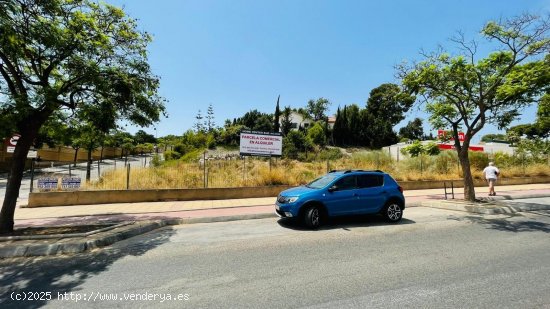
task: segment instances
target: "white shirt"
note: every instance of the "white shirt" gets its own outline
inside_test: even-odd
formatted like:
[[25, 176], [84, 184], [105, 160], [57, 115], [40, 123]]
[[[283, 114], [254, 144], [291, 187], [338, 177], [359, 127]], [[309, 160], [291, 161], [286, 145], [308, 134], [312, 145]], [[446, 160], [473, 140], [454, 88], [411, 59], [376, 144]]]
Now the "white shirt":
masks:
[[485, 175], [486, 179], [497, 179], [498, 174], [500, 173], [499, 169], [494, 166], [487, 166], [483, 171], [483, 172]]

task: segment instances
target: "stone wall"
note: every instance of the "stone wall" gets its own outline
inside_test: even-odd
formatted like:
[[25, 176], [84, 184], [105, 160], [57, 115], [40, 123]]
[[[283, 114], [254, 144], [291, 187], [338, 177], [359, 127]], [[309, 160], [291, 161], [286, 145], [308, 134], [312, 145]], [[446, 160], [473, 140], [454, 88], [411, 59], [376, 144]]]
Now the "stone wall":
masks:
[[[290, 188], [290, 186], [266, 186], [264, 187], [215, 188], [197, 189], [174, 189], [152, 190], [113, 190], [91, 191], [56, 192], [38, 192], [30, 193], [28, 207], [60, 206], [116, 203], [154, 202], [163, 201], [210, 200], [228, 199], [270, 197], [276, 197], [278, 193], [286, 189]], [[444, 188], [444, 181], [404, 181], [398, 183], [406, 190], [433, 189]], [[499, 180], [499, 185], [513, 185], [539, 183], [550, 183], [550, 177], [542, 177], [503, 178]], [[455, 188], [463, 187], [462, 180], [450, 180], [445, 182], [449, 186], [452, 181]], [[485, 181], [476, 178], [475, 183], [476, 186], [482, 186], [486, 185]]]

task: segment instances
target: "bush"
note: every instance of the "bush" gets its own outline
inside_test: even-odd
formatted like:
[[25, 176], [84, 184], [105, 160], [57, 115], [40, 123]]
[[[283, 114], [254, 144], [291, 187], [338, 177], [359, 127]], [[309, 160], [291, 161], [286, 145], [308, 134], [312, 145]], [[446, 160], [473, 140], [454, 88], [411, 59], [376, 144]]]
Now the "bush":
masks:
[[203, 150], [199, 149], [193, 149], [193, 150], [188, 152], [182, 156], [180, 157], [180, 161], [187, 162], [195, 162], [201, 158], [203, 154]]
[[154, 167], [158, 167], [162, 165], [162, 163], [159, 155], [158, 154], [154, 154], [152, 158], [150, 164]]
[[171, 150], [169, 150], [164, 152], [164, 156], [165, 160], [169, 161], [172, 160], [176, 160], [180, 158], [181, 157], [181, 153]]
[[387, 171], [391, 170], [392, 160], [391, 156], [387, 152], [381, 151], [364, 151], [358, 152], [352, 154], [351, 158], [352, 164], [354, 168], [365, 169], [378, 169]]
[[325, 133], [322, 127], [319, 123], [315, 123], [313, 126], [308, 129], [307, 134], [307, 135], [311, 140], [314, 144], [321, 146], [325, 146], [327, 141]]
[[318, 158], [323, 161], [330, 160], [336, 160], [342, 158], [342, 152], [337, 148], [328, 148], [330, 149], [325, 149], [320, 152]]
[[496, 166], [501, 167], [511, 167], [515, 165], [519, 165], [517, 164], [521, 162], [516, 162], [517, 157], [501, 152], [497, 152], [493, 154], [493, 162], [494, 160]]
[[434, 161], [434, 165], [433, 172], [441, 174], [446, 174], [454, 171], [459, 169], [458, 158], [456, 151], [444, 151], [435, 157]]
[[300, 151], [309, 151], [313, 149], [313, 146], [311, 140], [304, 133], [299, 131], [293, 130], [287, 134], [287, 136], [283, 138], [283, 156], [287, 158], [297, 159]]
[[483, 152], [479, 152], [469, 151], [469, 154], [470, 166], [472, 170], [482, 170], [488, 165], [489, 161], [488, 154], [487, 154]]
[[424, 145], [423, 146], [423, 152], [428, 155], [431, 156], [435, 156], [439, 154], [440, 154], [441, 150], [439, 148], [438, 144], [434, 142], [430, 142]]
[[416, 140], [418, 141], [413, 142], [413, 143], [406, 146], [401, 149], [401, 153], [405, 155], [407, 155], [407, 154], [414, 158], [415, 157], [416, 157], [423, 153], [424, 150], [422, 145], [420, 141]]

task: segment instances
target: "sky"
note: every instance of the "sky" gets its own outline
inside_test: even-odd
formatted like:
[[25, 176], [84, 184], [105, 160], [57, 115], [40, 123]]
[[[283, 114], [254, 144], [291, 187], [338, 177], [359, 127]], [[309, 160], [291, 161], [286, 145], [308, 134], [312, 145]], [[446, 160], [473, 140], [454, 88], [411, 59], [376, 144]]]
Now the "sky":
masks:
[[[421, 60], [420, 50], [433, 51], [440, 45], [452, 51], [454, 45], [449, 39], [460, 30], [470, 39], [481, 39], [479, 31], [487, 21], [516, 16], [524, 12], [539, 14], [550, 12], [550, 0], [457, 0], [451, 1], [429, 0], [328, 1], [320, 0], [226, 0], [222, 1], [198, 0], [105, 0], [111, 4], [123, 7], [130, 17], [138, 19], [139, 29], [153, 34], [153, 41], [149, 46], [149, 59], [153, 72], [161, 78], [160, 95], [167, 99], [168, 118], [164, 118], [154, 127], [144, 128], [146, 132], [160, 136], [171, 134], [179, 135], [192, 127], [199, 109], [204, 116], [209, 105], [213, 106], [216, 125], [223, 126], [224, 120], [239, 117], [253, 109], [272, 114], [279, 94], [281, 107], [304, 108], [308, 100], [323, 97], [331, 102], [328, 114], [334, 114], [337, 108], [354, 103], [363, 108], [372, 89], [384, 83], [397, 83], [394, 66], [404, 61]], [[424, 118], [426, 132], [434, 132], [427, 121], [427, 115], [421, 107], [408, 111], [406, 119], [396, 126], [396, 130], [416, 117]], [[520, 123], [530, 122], [535, 116], [536, 106], [525, 109]], [[494, 126], [488, 126], [476, 136], [498, 132]], [[490, 53], [491, 45], [481, 45], [480, 57]], [[133, 133], [140, 128], [127, 125], [126, 130]]]

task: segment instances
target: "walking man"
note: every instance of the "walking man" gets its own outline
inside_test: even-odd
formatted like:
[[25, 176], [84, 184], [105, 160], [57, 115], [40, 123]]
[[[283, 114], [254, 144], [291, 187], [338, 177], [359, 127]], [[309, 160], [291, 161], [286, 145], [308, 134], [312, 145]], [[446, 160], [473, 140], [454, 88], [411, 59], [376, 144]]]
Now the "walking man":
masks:
[[484, 176], [488, 183], [489, 187], [489, 196], [494, 196], [496, 195], [494, 187], [498, 177], [500, 173], [499, 168], [495, 167], [493, 162], [489, 162], [489, 166], [486, 167], [483, 171]]

